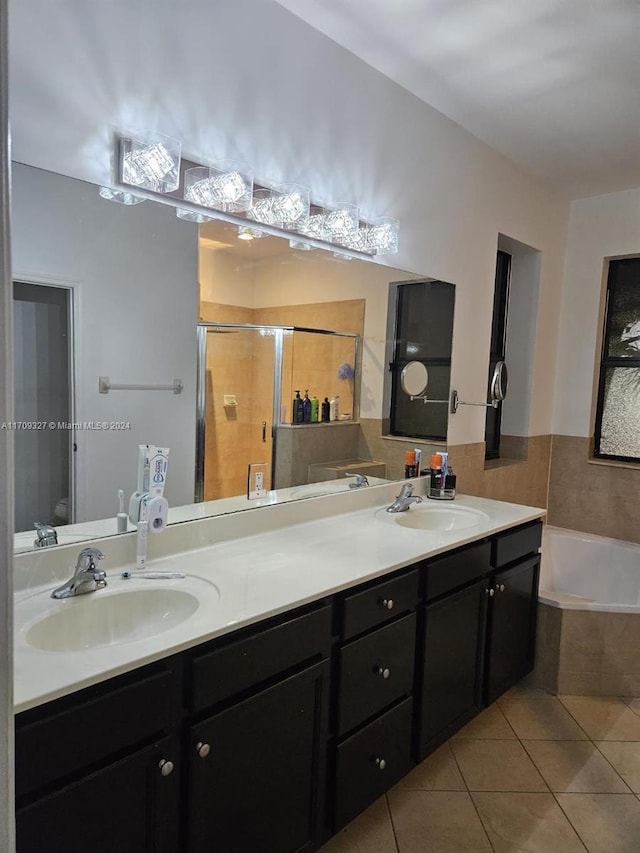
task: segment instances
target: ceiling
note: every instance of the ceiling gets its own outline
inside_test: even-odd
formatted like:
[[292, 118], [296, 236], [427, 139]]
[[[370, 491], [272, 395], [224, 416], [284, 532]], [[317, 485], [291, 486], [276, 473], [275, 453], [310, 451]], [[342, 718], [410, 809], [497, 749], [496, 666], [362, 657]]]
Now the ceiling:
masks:
[[572, 198], [640, 187], [640, 0], [373, 0], [277, 0], [283, 6], [491, 146]]

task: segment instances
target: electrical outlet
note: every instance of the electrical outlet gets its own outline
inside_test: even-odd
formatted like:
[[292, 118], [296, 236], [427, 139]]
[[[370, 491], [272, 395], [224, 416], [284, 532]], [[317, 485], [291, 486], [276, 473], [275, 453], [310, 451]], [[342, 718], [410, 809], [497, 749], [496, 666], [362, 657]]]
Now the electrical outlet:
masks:
[[251, 463], [248, 467], [247, 492], [248, 499], [253, 499], [266, 497], [267, 492], [265, 487], [267, 482], [268, 474], [268, 463]]

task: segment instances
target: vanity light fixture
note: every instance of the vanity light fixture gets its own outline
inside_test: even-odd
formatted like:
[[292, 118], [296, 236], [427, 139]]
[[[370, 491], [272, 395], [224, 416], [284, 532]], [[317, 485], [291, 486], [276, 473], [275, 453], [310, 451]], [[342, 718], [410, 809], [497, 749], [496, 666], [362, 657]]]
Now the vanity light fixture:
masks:
[[273, 195], [272, 208], [275, 224], [287, 230], [300, 231], [304, 229], [309, 218], [310, 206], [310, 189], [295, 183], [284, 183], [276, 187]]
[[245, 164], [235, 160], [222, 160], [209, 166], [198, 166], [186, 170], [184, 178], [184, 198], [188, 201], [205, 207], [218, 209], [230, 213], [242, 213], [251, 207], [253, 187], [253, 174]]
[[350, 203], [343, 202], [331, 206], [325, 216], [324, 225], [327, 236], [330, 241], [348, 247], [359, 227], [359, 213], [357, 205]]
[[398, 252], [399, 220], [389, 217], [379, 217], [371, 222], [367, 230], [367, 240], [369, 248], [377, 254], [389, 254]]
[[130, 192], [121, 190], [114, 189], [109, 187], [101, 186], [99, 189], [99, 193], [100, 197], [128, 206], [133, 206], [145, 201], [145, 199]]
[[150, 131], [144, 131], [129, 137], [124, 137], [121, 141], [122, 175], [125, 183], [155, 192], [166, 193], [174, 191], [178, 188], [180, 176], [181, 142], [167, 135]]
[[[181, 157], [181, 142], [164, 134], [146, 131], [119, 137], [119, 169], [114, 190], [101, 189], [102, 196], [133, 205], [146, 198], [162, 195], [160, 200], [177, 208], [177, 216], [184, 220], [199, 223], [220, 219], [237, 226], [240, 239], [250, 239], [269, 235], [282, 237], [289, 235], [289, 245], [296, 250], [323, 249], [336, 252], [339, 257], [359, 257], [364, 258], [398, 252], [398, 220], [385, 217], [362, 222], [357, 204], [343, 202], [322, 206], [312, 201], [309, 188], [290, 182], [269, 186], [254, 186], [253, 172], [245, 163], [233, 160], [223, 160], [206, 165]], [[129, 192], [128, 187], [140, 187], [141, 194]]]
[[201, 224], [214, 220], [214, 216], [209, 216], [201, 212], [183, 208], [177, 208], [176, 213], [177, 217], [185, 221]]

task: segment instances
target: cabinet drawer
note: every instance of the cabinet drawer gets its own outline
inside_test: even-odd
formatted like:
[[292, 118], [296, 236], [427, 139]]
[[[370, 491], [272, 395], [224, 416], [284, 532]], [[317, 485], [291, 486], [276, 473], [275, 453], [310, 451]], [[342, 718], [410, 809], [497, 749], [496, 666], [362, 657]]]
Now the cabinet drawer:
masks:
[[418, 596], [418, 571], [414, 570], [407, 574], [379, 582], [369, 588], [348, 596], [343, 601], [341, 636], [346, 640], [386, 623], [404, 613], [415, 610]]
[[412, 700], [408, 699], [383, 715], [343, 742], [337, 749], [336, 780], [336, 798], [334, 812], [334, 831], [343, 826], [404, 776], [412, 767], [411, 750]]
[[278, 675], [304, 662], [314, 662], [329, 656], [331, 641], [331, 606], [324, 605], [316, 609], [226, 644], [192, 658], [190, 710], [198, 711], [259, 685]]
[[493, 542], [492, 558], [491, 562], [494, 567], [498, 568], [533, 553], [537, 552], [541, 544], [542, 526], [542, 521], [537, 521], [522, 527], [498, 535]]
[[487, 541], [462, 549], [455, 553], [434, 559], [427, 564], [426, 573], [426, 600], [428, 601], [457, 589], [482, 577], [489, 571], [491, 544]]
[[104, 760], [115, 753], [140, 743], [169, 728], [179, 712], [182, 687], [180, 673], [169, 660], [117, 678], [19, 715], [16, 720], [16, 796], [20, 797]]
[[345, 646], [340, 653], [340, 668], [338, 702], [338, 734], [344, 734], [396, 701], [412, 693], [414, 672], [416, 617], [414, 613]]

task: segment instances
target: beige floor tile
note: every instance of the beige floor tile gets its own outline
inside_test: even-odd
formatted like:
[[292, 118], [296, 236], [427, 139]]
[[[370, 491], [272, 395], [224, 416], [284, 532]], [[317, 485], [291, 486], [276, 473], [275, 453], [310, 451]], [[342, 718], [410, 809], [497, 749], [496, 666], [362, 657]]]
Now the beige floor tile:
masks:
[[499, 740], [460, 740], [451, 741], [451, 747], [466, 783], [471, 791], [510, 791], [547, 792], [548, 788], [521, 744], [517, 741]]
[[458, 768], [449, 743], [445, 743], [422, 762], [396, 785], [394, 790], [425, 790], [448, 791], [466, 791], [466, 786]]
[[628, 698], [623, 701], [637, 714], [640, 715], [640, 698]]
[[553, 697], [530, 699], [521, 698], [505, 699], [500, 702], [501, 709], [510, 724], [520, 739], [561, 740], [586, 740], [587, 736], [577, 724], [571, 715], [557, 698]]
[[318, 853], [398, 853], [386, 798], [383, 796], [336, 835], [325, 845], [321, 849]]
[[547, 741], [531, 740], [522, 743], [548, 785], [552, 792], [601, 793], [629, 793], [629, 788], [595, 746], [587, 741]]
[[601, 697], [589, 697], [583, 696], [577, 697], [561, 696], [561, 702], [592, 740], [640, 741], [640, 717], [621, 699]]
[[498, 706], [494, 704], [484, 710], [453, 736], [456, 739], [460, 738], [471, 739], [515, 739], [516, 735], [502, 712]]
[[635, 794], [640, 792], [640, 742], [597, 741], [596, 745]]
[[590, 853], [637, 853], [640, 849], [640, 801], [634, 795], [598, 794], [557, 794], [556, 798]]
[[491, 846], [468, 793], [457, 792], [409, 791], [394, 790], [388, 794], [389, 802], [399, 853], [475, 853], [491, 853]]
[[525, 684], [517, 684], [509, 689], [498, 701], [498, 706], [503, 700], [517, 698], [528, 698], [532, 699], [545, 698], [549, 698], [553, 696], [547, 691], [541, 688], [528, 686]]
[[481, 819], [496, 853], [584, 853], [585, 848], [552, 795], [543, 793], [481, 793], [476, 792], [472, 796]]

